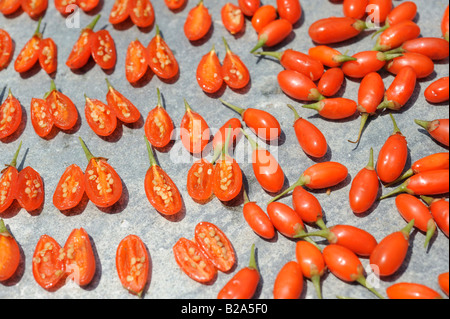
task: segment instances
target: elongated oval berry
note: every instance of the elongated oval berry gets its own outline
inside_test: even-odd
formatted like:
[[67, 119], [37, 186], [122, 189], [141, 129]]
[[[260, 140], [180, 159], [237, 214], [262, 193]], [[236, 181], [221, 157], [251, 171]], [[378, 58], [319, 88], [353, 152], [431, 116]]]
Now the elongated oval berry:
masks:
[[424, 128], [431, 136], [434, 139], [438, 142], [443, 144], [444, 145], [449, 146], [449, 119], [439, 119], [431, 121], [419, 120], [415, 119], [415, 123]]
[[329, 161], [315, 164], [306, 169], [300, 177], [297, 182], [293, 184], [286, 190], [282, 193], [271, 199], [270, 203], [277, 200], [293, 190], [298, 186], [305, 186], [310, 189], [326, 189], [338, 185], [346, 179], [348, 175], [348, 169], [343, 165], [337, 162]]
[[445, 292], [448, 297], [449, 295], [449, 272], [444, 272], [446, 273], [442, 273], [438, 276], [438, 280], [440, 288]]
[[240, 7], [244, 14], [244, 15], [249, 16], [253, 16], [260, 6], [260, 0], [238, 0], [239, 7]]
[[260, 148], [258, 144], [247, 134], [241, 129], [242, 133], [246, 136], [252, 146], [253, 151], [252, 154], [252, 165], [254, 174], [257, 180], [263, 189], [271, 193], [275, 193], [279, 192], [282, 188], [284, 184], [285, 179], [283, 170], [274, 156], [267, 150], [263, 148]]
[[345, 98], [328, 98], [320, 101], [316, 103], [302, 106], [304, 108], [308, 108], [317, 110], [321, 116], [327, 119], [334, 120], [344, 119], [350, 117], [354, 115], [357, 109], [357, 104], [355, 101]]
[[433, 218], [438, 226], [447, 237], [449, 237], [449, 202], [443, 198], [439, 199], [435, 199], [430, 197], [421, 196], [422, 200], [424, 200], [429, 206], [430, 211]]
[[[350, 251], [343, 247], [338, 245], [328, 245], [324, 250], [324, 257], [327, 265], [331, 272], [341, 279], [345, 281], [354, 281], [358, 278], [363, 275], [363, 270], [362, 266], [356, 256], [350, 253]], [[344, 262], [344, 260], [347, 261], [349, 262]]]
[[368, 6], [366, 11], [367, 11], [368, 16], [371, 20], [371, 22], [372, 22], [379, 25], [385, 22], [389, 13], [390, 13], [393, 7], [393, 5], [392, 0], [369, 0]]
[[235, 142], [237, 138], [240, 133], [240, 130], [242, 127], [241, 121], [237, 118], [232, 118], [226, 122], [219, 130], [214, 136], [213, 141], [213, 150], [218, 152], [222, 150], [223, 146], [226, 145], [227, 140], [227, 136], [230, 128], [231, 126], [231, 130], [229, 144], [231, 145]]
[[449, 7], [448, 5], [444, 12], [441, 23], [441, 28], [442, 34], [445, 40], [449, 41]]
[[324, 68], [321, 62], [315, 59], [304, 53], [290, 49], [288, 49], [282, 52], [258, 52], [255, 54], [261, 55], [270, 56], [278, 59], [283, 67], [289, 70], [293, 70], [303, 74], [311, 78], [312, 81], [316, 81], [320, 79], [324, 72]]
[[375, 72], [372, 72], [363, 77], [358, 92], [358, 108], [361, 112], [370, 114], [375, 113], [384, 96], [385, 92], [385, 88], [383, 80], [379, 73]]
[[266, 25], [278, 18], [278, 16], [277, 11], [275, 7], [271, 5], [264, 5], [258, 8], [258, 9], [253, 16], [251, 22], [254, 29], [258, 34]]
[[346, 76], [354, 78], [362, 78], [368, 74], [372, 72], [377, 72], [385, 66], [387, 61], [391, 60], [392, 58], [400, 56], [402, 54], [390, 54], [377, 51], [363, 51], [358, 53], [357, 53], [352, 56], [355, 60], [345, 62], [342, 66], [342, 70]]
[[421, 30], [419, 26], [415, 23], [409, 20], [407, 20], [400, 23], [390, 27], [381, 34], [377, 40], [374, 50], [384, 51], [388, 51], [392, 49], [396, 48], [400, 46], [405, 42], [409, 40], [416, 39], [420, 34]]
[[408, 65], [412, 67], [416, 73], [418, 79], [426, 78], [433, 73], [434, 69], [434, 62], [428, 57], [424, 55], [417, 53], [409, 52], [405, 52], [402, 56], [394, 58], [394, 59], [388, 62], [386, 66], [386, 70], [395, 75], [399, 73], [402, 68]]
[[384, 144], [379, 153], [376, 168], [377, 173], [381, 181], [385, 183], [390, 183], [396, 180], [402, 173], [405, 167], [407, 159], [408, 153], [407, 141], [406, 139], [398, 128], [398, 127], [391, 113], [391, 118], [393, 122], [394, 126], [394, 131]]
[[16, 272], [19, 266], [21, 258], [20, 248], [15, 238], [11, 234], [6, 227], [2, 218], [0, 220], [0, 282], [6, 281], [11, 278]]
[[217, 299], [251, 299], [255, 293], [260, 280], [260, 276], [255, 257], [255, 245], [253, 244], [252, 246], [249, 265], [243, 268], [236, 273], [225, 285], [218, 294]]
[[385, 88], [383, 80], [381, 76], [378, 72], [371, 72], [364, 76], [360, 84], [358, 92], [358, 104], [357, 108], [361, 113], [361, 120], [359, 132], [358, 137], [356, 141], [349, 140], [349, 142], [353, 143], [357, 143], [361, 140], [362, 133], [367, 121], [370, 116], [375, 114], [377, 108], [382, 101], [384, 97], [385, 92]]
[[449, 152], [441, 152], [439, 153], [435, 153], [424, 157], [414, 162], [409, 170], [408, 170], [400, 177], [395, 181], [391, 184], [397, 183], [406, 179], [410, 177], [415, 174], [418, 174], [422, 172], [437, 170], [445, 169], [449, 169]]
[[330, 244], [336, 244], [345, 247], [353, 252], [359, 256], [366, 257], [370, 256], [374, 249], [377, 245], [377, 242], [374, 236], [368, 232], [360, 228], [354, 226], [348, 225], [336, 225], [327, 229], [323, 229], [315, 232], [310, 232], [303, 235], [302, 238], [313, 236], [317, 236], [322, 237], [327, 239]]
[[323, 249], [323, 254], [326, 265], [335, 276], [340, 279], [347, 282], [357, 282], [362, 285], [368, 289], [378, 297], [383, 298], [373, 287], [367, 285], [364, 275], [364, 270], [361, 262], [357, 256], [350, 250], [346, 247], [334, 244], [330, 244]]
[[308, 50], [308, 54], [314, 59], [321, 62], [323, 65], [331, 68], [340, 67], [344, 62], [356, 60], [356, 58], [343, 54], [337, 50], [328, 46], [324, 45], [320, 45], [313, 47]]
[[370, 154], [370, 158], [368, 163], [366, 167], [359, 171], [353, 180], [349, 194], [349, 198], [350, 206], [353, 212], [359, 214], [367, 212], [372, 206], [377, 198], [379, 189], [379, 181], [377, 173], [374, 167], [373, 154], [373, 150], [371, 147]]
[[345, 17], [331, 17], [318, 20], [311, 25], [308, 32], [310, 36], [313, 41], [319, 44], [328, 44], [342, 42], [349, 39], [353, 38], [359, 35], [367, 27], [364, 21], [358, 20], [353, 18]]
[[309, 49], [308, 52], [309, 56], [316, 60], [321, 62], [325, 66], [332, 68], [336, 68], [341, 66], [344, 62], [357, 60], [356, 58], [343, 54], [337, 50], [328, 46], [324, 45], [319, 45]]
[[379, 276], [388, 276], [394, 274], [403, 264], [409, 248], [409, 238], [411, 230], [415, 221], [411, 221], [408, 225], [401, 230], [390, 234], [383, 238], [380, 242], [374, 249], [370, 256], [370, 265], [375, 274]]
[[263, 28], [261, 30], [258, 35], [258, 42], [255, 46], [250, 52], [251, 53], [255, 52], [255, 51], [264, 46], [271, 47], [280, 43], [288, 37], [291, 33], [293, 29], [292, 24], [288, 20], [282, 19], [276, 19], [268, 24]]
[[338, 93], [342, 86], [345, 80], [345, 76], [341, 68], [335, 67], [337, 68], [332, 68], [326, 71], [322, 76], [319, 81], [318, 86], [319, 91], [322, 95], [327, 97], [331, 97]]
[[449, 192], [449, 169], [440, 170], [426, 171], [412, 176], [408, 179], [402, 184], [398, 187], [389, 193], [378, 198], [381, 200], [394, 195], [401, 193], [407, 193], [413, 195], [425, 195], [427, 196], [444, 194]]
[[277, 10], [280, 17], [280, 18], [285, 19], [291, 23], [293, 25], [299, 21], [302, 16], [302, 9], [301, 5], [300, 0], [277, 0]]
[[436, 229], [436, 225], [429, 209], [421, 200], [414, 196], [409, 194], [400, 194], [396, 197], [395, 201], [397, 209], [402, 217], [408, 222], [414, 220], [414, 226], [424, 232], [426, 232], [426, 238], [424, 246], [427, 247], [430, 240], [434, 234]]
[[385, 93], [385, 98], [383, 102], [379, 105], [377, 109], [383, 109], [388, 108], [394, 110], [398, 110], [402, 108], [409, 100], [413, 94], [415, 89], [417, 79], [416, 74], [413, 68], [409, 66], [404, 66], [399, 72], [396, 76], [394, 80], [388, 88]]
[[275, 202], [273, 202], [268, 205], [267, 210], [269, 217], [272, 222], [274, 226], [280, 233], [289, 238], [294, 238], [295, 236], [303, 234], [305, 232], [305, 228], [303, 222], [298, 214], [291, 208], [286, 204]]
[[412, 1], [404, 1], [396, 6], [388, 15], [385, 22], [386, 26], [389, 27], [397, 24], [403, 21], [412, 20], [414, 19], [417, 13], [417, 5]]
[[402, 53], [405, 52], [416, 53], [424, 55], [428, 57], [432, 60], [441, 60], [446, 59], [449, 55], [449, 46], [447, 41], [443, 39], [439, 38], [431, 37], [421, 37], [404, 42], [400, 48], [390, 51], [391, 53], [396, 52]]
[[440, 103], [445, 102], [449, 100], [449, 77], [447, 76], [448, 77], [443, 77], [431, 83], [426, 89], [424, 93], [424, 95], [427, 101], [431, 103]]
[[281, 127], [277, 119], [271, 114], [266, 111], [253, 108], [248, 108], [246, 109], [236, 106], [221, 99], [219, 99], [222, 103], [235, 111], [240, 114], [243, 120], [250, 129], [260, 138], [266, 141], [272, 141], [276, 140], [280, 137], [281, 131]]
[[268, 239], [272, 239], [275, 235], [275, 229], [271, 221], [267, 215], [257, 203], [251, 202], [247, 202], [244, 204], [243, 213], [244, 217], [247, 223], [252, 229], [254, 232], [263, 238]]
[[323, 214], [321, 205], [317, 198], [311, 193], [307, 191], [302, 187], [298, 186], [293, 190], [292, 200], [293, 208], [305, 223], [315, 223], [322, 228], [326, 228], [322, 218], [323, 218]]
[[274, 283], [273, 293], [274, 299], [298, 299], [303, 291], [303, 276], [302, 271], [300, 266], [297, 262], [293, 261], [289, 261], [284, 265], [278, 273]]
[[391, 299], [404, 299], [402, 300], [409, 299], [442, 299], [442, 297], [434, 290], [422, 284], [414, 283], [401, 282], [392, 285], [387, 288], [386, 292], [390, 300]]
[[343, 3], [343, 12], [344, 16], [356, 19], [361, 19], [365, 16], [366, 12], [366, 8], [369, 2], [369, 0], [344, 0]]
[[348, 174], [348, 169], [343, 165], [337, 162], [324, 162], [313, 165], [304, 171], [303, 175], [304, 185], [311, 189], [324, 189], [335, 186], [343, 181], [347, 178]]
[[315, 83], [307, 76], [301, 73], [291, 70], [283, 70], [277, 75], [278, 83], [281, 89], [285, 94], [294, 99], [304, 101], [317, 101], [322, 99], [323, 97], [320, 93]]
[[321, 287], [320, 286], [320, 281], [326, 270], [326, 266], [321, 250], [314, 245], [306, 241], [298, 241], [296, 245], [296, 259], [302, 270], [304, 277], [309, 278], [312, 282], [315, 288], [318, 298], [322, 299]]
[[294, 113], [295, 119], [294, 126], [294, 130], [298, 141], [303, 151], [308, 155], [316, 158], [320, 158], [326, 155], [328, 148], [327, 140], [323, 134], [320, 129], [306, 119], [300, 117], [297, 112], [293, 106], [288, 104], [288, 106]]

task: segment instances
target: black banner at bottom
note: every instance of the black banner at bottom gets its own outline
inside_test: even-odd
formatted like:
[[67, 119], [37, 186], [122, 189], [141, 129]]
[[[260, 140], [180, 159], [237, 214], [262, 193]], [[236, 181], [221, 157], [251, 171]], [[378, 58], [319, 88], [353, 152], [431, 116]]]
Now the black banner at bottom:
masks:
[[[26, 302], [37, 303], [41, 308], [45, 303], [54, 301], [65, 309], [74, 309], [75, 312], [83, 310], [93, 314], [100, 312], [102, 316], [110, 314], [114, 316], [123, 314], [138, 313], [142, 315], [171, 318], [244, 318], [258, 318], [303, 317], [307, 315], [312, 315], [316, 318], [325, 318], [329, 315], [334, 318], [338, 315], [346, 313], [353, 315], [386, 315], [387, 308], [390, 315], [405, 313], [410, 314], [414, 313], [407, 300], [389, 300], [371, 299], [367, 300], [355, 299], [337, 299], [329, 300], [321, 299], [273, 300], [230, 300], [176, 299], [172, 300], [166, 299], [142, 299], [136, 298], [135, 300], [129, 299], [92, 299], [36, 300], [24, 300], [20, 299], [10, 300], [0, 300], [0, 305], [3, 305], [2, 309], [16, 309], [14, 303], [20, 303], [20, 307], [24, 307]], [[442, 306], [446, 306], [446, 302], [431, 301], [433, 309], [437, 311]], [[386, 308], [391, 302], [400, 303], [393, 307]], [[412, 300], [416, 306], [418, 301]]]

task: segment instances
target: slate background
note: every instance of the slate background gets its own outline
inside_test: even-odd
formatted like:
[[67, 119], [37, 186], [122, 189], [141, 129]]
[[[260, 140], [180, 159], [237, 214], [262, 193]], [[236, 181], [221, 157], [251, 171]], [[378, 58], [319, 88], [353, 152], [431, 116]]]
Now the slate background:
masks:
[[[33, 216], [17, 208], [2, 217], [21, 247], [22, 261], [18, 274], [12, 279], [0, 285], [0, 298], [16, 298], [51, 299], [55, 298], [136, 299], [122, 288], [115, 267], [115, 252], [120, 241], [129, 234], [139, 235], [148, 247], [152, 262], [151, 280], [144, 298], [152, 299], [163, 298], [215, 298], [222, 287], [238, 270], [247, 265], [251, 243], [256, 243], [257, 259], [262, 278], [255, 298], [272, 298], [273, 283], [278, 272], [285, 263], [295, 259], [295, 241], [278, 234], [273, 240], [267, 241], [257, 236], [247, 225], [242, 215], [242, 200], [229, 208], [215, 199], [204, 205], [195, 204], [186, 192], [186, 175], [194, 159], [184, 152], [178, 139], [169, 150], [155, 154], [158, 160], [181, 190], [185, 205], [185, 213], [173, 220], [163, 217], [150, 206], [144, 193], [143, 180], [149, 164], [144, 139], [143, 123], [147, 114], [156, 104], [156, 88], [160, 88], [166, 108], [178, 127], [184, 112], [183, 98], [187, 99], [195, 111], [203, 115], [211, 128], [218, 128], [236, 113], [222, 105], [217, 97], [244, 107], [257, 107], [273, 113], [279, 120], [283, 130], [279, 145], [271, 145], [269, 150], [278, 156], [286, 176], [286, 186], [296, 181], [303, 171], [316, 162], [303, 153], [298, 144], [292, 127], [293, 117], [285, 103], [293, 103], [301, 115], [317, 125], [327, 137], [330, 150], [325, 159], [340, 162], [349, 168], [349, 178], [328, 195], [323, 191], [313, 192], [322, 204], [327, 225], [350, 224], [367, 230], [380, 240], [387, 235], [404, 227], [405, 222], [397, 212], [393, 197], [377, 204], [364, 217], [353, 214], [347, 201], [351, 180], [368, 161], [369, 149], [373, 146], [376, 157], [384, 142], [392, 132], [392, 124], [387, 112], [371, 119], [357, 148], [346, 140], [356, 138], [360, 122], [358, 116], [342, 121], [328, 121], [321, 118], [312, 110], [302, 109], [299, 102], [292, 100], [281, 92], [276, 81], [276, 74], [283, 69], [279, 63], [248, 54], [258, 39], [248, 19], [244, 33], [234, 37], [227, 32], [221, 23], [220, 10], [225, 1], [205, 0], [214, 21], [212, 30], [201, 43], [190, 43], [181, 32], [186, 16], [197, 1], [190, 0], [184, 9], [175, 13], [169, 10], [161, 0], [153, 0], [157, 22], [166, 41], [177, 57], [181, 72], [175, 83], [164, 82], [150, 74], [137, 86], [130, 85], [125, 78], [125, 55], [128, 44], [137, 37], [146, 46], [155, 34], [155, 28], [140, 30], [129, 21], [117, 28], [109, 24], [108, 17], [114, 1], [104, 0], [98, 10], [88, 14], [80, 11], [81, 27], [87, 25], [97, 13], [103, 14], [95, 30], [106, 28], [116, 41], [118, 60], [113, 72], [104, 72], [92, 61], [81, 71], [73, 72], [65, 66], [65, 61], [81, 30], [68, 28], [51, 0], [43, 21], [44, 37], [52, 37], [58, 45], [58, 70], [54, 79], [58, 89], [68, 95], [78, 107], [81, 123], [71, 134], [60, 132], [48, 140], [41, 139], [34, 132], [29, 117], [30, 100], [34, 97], [42, 97], [50, 85], [50, 77], [38, 66], [22, 76], [15, 72], [12, 61], [7, 69], [0, 72], [0, 99], [5, 100], [9, 87], [20, 101], [24, 110], [24, 123], [19, 134], [0, 143], [0, 161], [8, 164], [20, 141], [23, 147], [18, 160], [22, 167], [31, 166], [41, 173], [45, 184], [46, 196], [43, 210]], [[95, 155], [107, 157], [123, 180], [125, 195], [120, 204], [112, 210], [103, 211], [89, 202], [81, 213], [66, 217], [52, 205], [52, 194], [64, 169], [74, 163], [85, 169], [87, 163], [77, 137], [82, 137]], [[32, 256], [39, 236], [49, 234], [63, 246], [72, 229], [84, 227], [91, 237], [97, 260], [97, 271], [93, 282], [86, 288], [67, 284], [55, 292], [46, 292], [34, 280], [31, 269]], [[201, 221], [209, 221], [220, 227], [232, 241], [238, 260], [236, 266], [230, 274], [219, 273], [213, 285], [202, 285], [190, 279], [179, 269], [173, 257], [172, 247], [180, 237], [193, 238], [195, 225]], [[447, 60], [436, 62], [435, 72], [429, 77], [418, 81], [415, 93], [407, 105], [394, 115], [401, 130], [408, 140], [410, 153], [408, 166], [420, 157], [447, 150], [435, 142], [412, 121], [416, 118], [431, 119], [448, 117], [448, 102], [440, 105], [431, 105], [424, 100], [423, 91], [432, 81], [449, 74]], [[423, 247], [425, 237], [422, 232], [413, 231], [409, 253], [404, 265], [396, 274], [380, 282], [378, 290], [383, 294], [388, 286], [397, 282], [415, 282], [424, 284], [440, 292], [436, 277], [449, 269], [448, 238], [438, 230], [427, 252]], [[221, 36], [227, 39], [232, 50], [241, 57], [251, 72], [251, 85], [238, 92], [225, 87], [219, 95], [209, 96], [202, 92], [195, 80], [195, 69], [201, 58], [215, 44], [221, 61], [225, 53]], [[84, 114], [84, 95], [105, 100], [106, 90], [105, 77], [140, 109], [144, 119], [136, 126], [120, 126], [111, 138], [100, 138], [87, 125]], [[290, 37], [272, 50], [294, 49], [305, 52], [313, 45], [307, 33], [309, 25], [320, 18], [342, 15], [342, 6], [325, 0], [315, 1], [302, 0], [303, 16]], [[429, 1], [416, 1], [418, 8], [417, 22], [421, 28], [421, 36], [441, 36], [440, 23], [447, 2], [443, 0]], [[10, 17], [0, 16], [0, 27], [8, 31], [15, 42], [14, 60], [34, 31], [36, 24], [26, 13], [20, 12]], [[249, 145], [241, 138], [235, 154], [246, 177], [250, 198], [263, 206], [272, 197], [262, 190], [255, 180], [248, 156]], [[359, 285], [346, 283], [328, 273], [322, 282], [323, 298], [334, 298], [338, 295], [359, 298], [375, 298], [372, 294]], [[333, 46], [344, 52], [354, 53], [372, 49], [375, 42], [371, 37], [372, 32], [363, 32], [359, 37]], [[338, 95], [356, 100], [359, 81], [348, 79]], [[302, 298], [316, 298], [316, 293], [310, 281], [306, 281]], [[387, 88], [394, 76], [382, 71]], [[290, 196], [280, 201], [291, 205]], [[275, 4], [276, 0], [266, 0], [263, 4]], [[362, 264], [367, 267], [368, 259], [362, 258]], [[317, 239], [322, 246], [327, 243]], [[315, 227], [307, 226], [310, 232]]]

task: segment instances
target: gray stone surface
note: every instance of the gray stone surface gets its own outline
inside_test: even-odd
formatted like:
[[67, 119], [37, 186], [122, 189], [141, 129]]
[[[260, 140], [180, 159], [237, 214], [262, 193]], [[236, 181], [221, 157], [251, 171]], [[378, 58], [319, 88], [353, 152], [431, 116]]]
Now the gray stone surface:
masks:
[[[0, 71], [0, 96], [4, 101], [9, 87], [19, 99], [25, 111], [25, 124], [20, 135], [0, 143], [0, 162], [8, 164], [20, 141], [24, 144], [18, 161], [24, 166], [31, 166], [42, 174], [46, 193], [44, 208], [35, 217], [22, 210], [17, 210], [3, 217], [22, 249], [21, 269], [14, 280], [0, 284], [0, 298], [135, 298], [121, 287], [115, 267], [115, 252], [120, 241], [129, 234], [139, 235], [148, 247], [152, 262], [151, 280], [144, 298], [215, 298], [222, 287], [238, 270], [247, 265], [251, 244], [256, 243], [257, 259], [262, 278], [256, 298], [272, 298], [273, 283], [278, 272], [285, 263], [295, 259], [295, 241], [278, 234], [271, 242], [258, 237], [247, 225], [242, 215], [242, 202], [229, 208], [215, 199], [204, 205], [194, 203], [186, 192], [186, 175], [194, 158], [182, 153], [183, 164], [178, 162], [182, 148], [179, 139], [168, 152], [157, 152], [157, 159], [181, 190], [186, 209], [184, 214], [175, 220], [168, 219], [156, 212], [147, 201], [143, 185], [144, 176], [149, 164], [145, 147], [143, 122], [133, 127], [122, 125], [112, 138], [100, 138], [88, 127], [84, 114], [84, 94], [105, 101], [106, 90], [105, 77], [139, 108], [145, 120], [147, 114], [156, 104], [156, 87], [161, 89], [165, 106], [177, 127], [184, 113], [183, 97], [187, 99], [195, 111], [202, 114], [213, 129], [237, 114], [223, 106], [216, 96], [205, 95], [196, 83], [195, 70], [200, 59], [215, 44], [221, 61], [226, 53], [220, 37], [225, 36], [232, 50], [239, 55], [251, 72], [251, 84], [246, 90], [237, 92], [227, 88], [220, 94], [223, 99], [244, 107], [256, 107], [272, 112], [280, 121], [284, 134], [279, 146], [271, 146], [270, 150], [277, 154], [287, 178], [286, 185], [295, 182], [304, 170], [316, 162], [301, 151], [294, 134], [292, 113], [285, 103], [293, 103], [302, 115], [318, 126], [328, 139], [330, 150], [325, 159], [340, 162], [348, 167], [349, 178], [327, 195], [325, 191], [314, 192], [323, 207], [327, 225], [350, 224], [367, 230], [380, 240], [387, 235], [404, 227], [405, 222], [396, 210], [393, 197], [377, 204], [372, 211], [362, 216], [355, 216], [349, 207], [348, 196], [351, 180], [367, 162], [370, 147], [374, 147], [375, 157], [392, 130], [392, 123], [387, 113], [373, 118], [365, 131], [358, 148], [346, 141], [355, 138], [359, 127], [359, 117], [343, 121], [326, 121], [310, 110], [302, 109], [297, 101], [293, 101], [281, 92], [276, 81], [276, 74], [283, 69], [277, 62], [258, 58], [248, 53], [258, 39], [248, 19], [244, 34], [233, 37], [223, 27], [220, 14], [223, 1], [205, 0], [214, 20], [213, 30], [204, 42], [191, 44], [181, 31], [188, 12], [197, 2], [190, 0], [184, 10], [176, 13], [169, 11], [162, 1], [153, 1], [157, 22], [166, 41], [173, 50], [180, 64], [180, 77], [173, 83], [167, 83], [151, 75], [138, 86], [129, 85], [124, 76], [125, 51], [130, 41], [138, 38], [146, 46], [155, 33], [155, 29], [141, 30], [127, 21], [121, 30], [111, 26], [107, 20], [114, 1], [102, 1], [101, 18], [96, 29], [105, 28], [110, 31], [117, 44], [118, 59], [115, 71], [106, 73], [92, 62], [80, 72], [72, 72], [64, 64], [80, 30], [66, 28], [65, 19], [55, 9], [51, 0], [43, 21], [44, 37], [52, 37], [58, 45], [58, 70], [55, 77], [57, 87], [71, 98], [78, 108], [82, 124], [71, 134], [60, 132], [50, 140], [41, 139], [35, 134], [29, 118], [31, 98], [43, 96], [50, 86], [50, 77], [38, 67], [23, 75], [15, 73], [12, 62], [6, 70]], [[107, 157], [122, 178], [128, 196], [114, 211], [102, 211], [89, 202], [81, 214], [66, 217], [52, 205], [52, 194], [64, 169], [74, 163], [85, 169], [87, 163], [77, 137], [82, 137], [95, 155]], [[49, 234], [63, 246], [72, 229], [84, 227], [91, 237], [97, 258], [98, 268], [93, 283], [84, 289], [68, 284], [55, 292], [46, 292], [34, 280], [31, 269], [32, 256], [39, 236]], [[202, 285], [190, 279], [179, 269], [173, 257], [172, 247], [180, 237], [193, 238], [195, 225], [201, 221], [213, 222], [230, 237], [239, 261], [230, 274], [219, 273], [213, 285]], [[424, 284], [440, 292], [436, 277], [449, 269], [448, 238], [438, 230], [427, 251], [423, 247], [425, 236], [421, 231], [413, 231], [408, 256], [402, 269], [393, 276], [379, 282], [379, 290], [383, 295], [390, 284], [403, 281]], [[413, 122], [414, 118], [431, 119], [448, 117], [448, 104], [431, 105], [424, 100], [423, 92], [430, 82], [449, 73], [447, 60], [436, 63], [435, 72], [428, 78], [418, 81], [415, 94], [401, 112], [394, 114], [399, 126], [409, 143], [410, 163], [424, 156], [447, 150], [436, 143]], [[341, 5], [324, 0], [314, 1], [302, 0], [304, 16], [290, 38], [274, 49], [279, 50], [291, 48], [305, 52], [313, 45], [307, 33], [310, 24], [320, 18], [342, 15]], [[440, 36], [440, 21], [447, 2], [442, 0], [430, 1], [416, 1], [419, 13], [417, 17], [423, 36]], [[0, 16], [0, 27], [8, 31], [15, 42], [14, 60], [37, 25], [24, 12], [11, 17]], [[323, 298], [334, 298], [338, 295], [359, 298], [374, 298], [372, 294], [359, 285], [344, 283], [329, 272], [322, 282]], [[257, 183], [247, 156], [241, 156], [249, 146], [241, 138], [235, 154], [243, 159], [240, 164], [247, 180], [250, 198], [263, 206], [271, 198]], [[371, 32], [364, 32], [357, 39], [335, 45], [342, 52], [354, 53], [372, 49], [375, 42], [371, 37]], [[339, 95], [357, 100], [358, 81], [347, 79]], [[307, 281], [302, 298], [317, 298], [311, 281]], [[80, 12], [81, 26], [87, 25], [97, 12], [90, 15]], [[394, 76], [382, 71], [386, 87], [392, 82]], [[290, 196], [280, 201], [291, 205]], [[361, 258], [363, 265], [368, 266], [368, 259]], [[275, 0], [268, 0], [263, 3], [275, 4]], [[316, 229], [307, 225], [309, 231]]]

